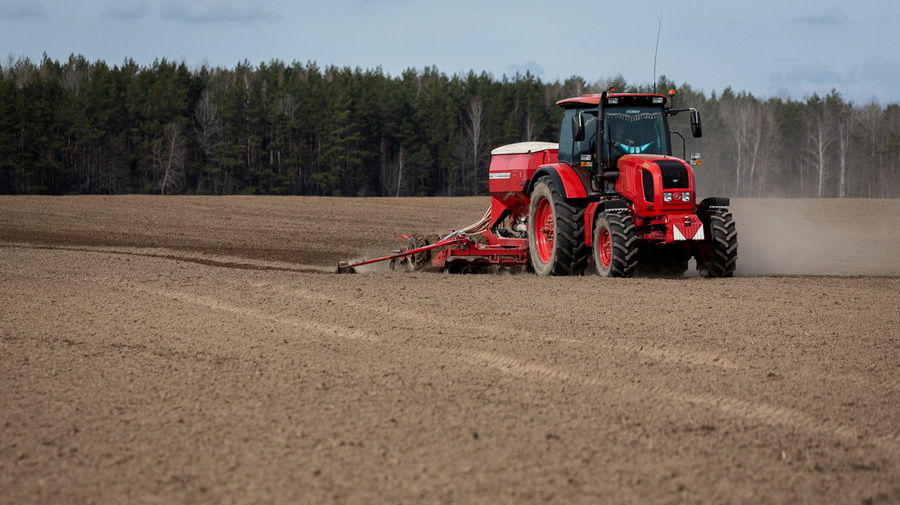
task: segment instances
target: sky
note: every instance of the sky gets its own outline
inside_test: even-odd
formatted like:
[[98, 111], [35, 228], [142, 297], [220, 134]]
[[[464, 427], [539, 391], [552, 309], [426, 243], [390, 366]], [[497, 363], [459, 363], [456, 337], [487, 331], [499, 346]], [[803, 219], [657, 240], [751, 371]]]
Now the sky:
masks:
[[420, 70], [432, 66], [446, 74], [487, 72], [498, 79], [527, 71], [547, 82], [580, 76], [590, 83], [604, 84], [620, 73], [628, 83], [649, 84], [660, 75], [708, 94], [730, 88], [759, 96], [804, 99], [814, 93], [824, 95], [835, 89], [857, 105], [900, 103], [900, 3], [896, 0], [859, 0], [841, 3], [817, 0], [644, 0], [639, 2], [598, 0], [266, 0], [0, 0], [0, 52], [0, 65], [26, 57], [39, 62], [45, 55], [64, 62], [72, 54], [117, 66], [129, 58], [145, 66], [162, 59], [183, 61], [191, 68], [206, 66], [230, 68], [245, 60], [254, 65], [275, 60], [367, 69], [378, 69], [395, 76], [410, 68]]

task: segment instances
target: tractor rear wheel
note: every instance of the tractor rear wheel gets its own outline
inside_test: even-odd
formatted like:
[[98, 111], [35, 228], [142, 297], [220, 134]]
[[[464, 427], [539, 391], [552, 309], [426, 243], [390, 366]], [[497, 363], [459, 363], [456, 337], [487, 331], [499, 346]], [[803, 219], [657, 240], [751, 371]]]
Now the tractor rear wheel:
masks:
[[708, 213], [708, 223], [706, 223], [708, 235], [711, 242], [707, 252], [698, 259], [698, 269], [701, 275], [708, 278], [721, 277], [732, 277], [736, 267], [738, 242], [735, 224], [732, 214], [729, 209], [710, 209]]
[[630, 215], [612, 212], [601, 212], [597, 217], [594, 229], [593, 258], [599, 275], [603, 277], [632, 277], [636, 271], [638, 252], [637, 241], [635, 237], [635, 228]]
[[562, 197], [553, 180], [549, 178], [542, 178], [536, 185], [532, 192], [529, 210], [528, 233], [529, 254], [531, 265], [537, 275], [581, 275], [586, 267], [589, 251], [584, 242], [584, 225], [583, 221], [584, 207], [569, 203]]

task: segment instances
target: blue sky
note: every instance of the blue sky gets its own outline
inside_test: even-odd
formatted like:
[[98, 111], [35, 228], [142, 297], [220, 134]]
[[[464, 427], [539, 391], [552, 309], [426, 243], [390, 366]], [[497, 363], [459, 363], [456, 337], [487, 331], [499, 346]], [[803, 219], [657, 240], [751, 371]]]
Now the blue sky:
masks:
[[144, 65], [163, 58], [186, 62], [191, 68], [204, 64], [229, 68], [246, 59], [255, 64], [274, 59], [383, 70], [395, 76], [406, 69], [433, 66], [446, 73], [487, 71], [497, 78], [527, 69], [547, 82], [579, 75], [589, 82], [602, 81], [621, 73], [629, 83], [651, 83], [658, 26], [662, 17], [656, 72], [710, 94], [730, 87], [760, 96], [789, 96], [799, 100], [815, 92], [826, 95], [833, 87], [854, 103], [900, 103], [900, 2], [893, 0], [861, 0], [851, 3], [804, 0], [695, 1], [647, 0], [641, 2], [502, 0], [63, 0], [0, 0], [0, 48], [7, 57], [40, 60], [43, 54], [62, 61], [72, 53], [118, 65], [128, 57]]

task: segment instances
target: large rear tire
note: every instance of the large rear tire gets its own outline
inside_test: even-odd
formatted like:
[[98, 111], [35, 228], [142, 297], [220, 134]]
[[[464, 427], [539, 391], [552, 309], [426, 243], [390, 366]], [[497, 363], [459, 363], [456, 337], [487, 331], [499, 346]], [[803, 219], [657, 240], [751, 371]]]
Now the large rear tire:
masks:
[[630, 215], [612, 212], [601, 212], [597, 217], [594, 228], [593, 256], [598, 275], [605, 277], [632, 277], [637, 269], [638, 248], [635, 236], [635, 228]]
[[537, 275], [582, 275], [585, 269], [590, 250], [584, 245], [584, 207], [568, 203], [561, 195], [552, 179], [543, 177], [536, 185], [531, 194], [531, 200], [529, 209], [528, 238], [530, 262]]
[[698, 269], [701, 275], [708, 278], [725, 277], [732, 277], [736, 268], [738, 244], [736, 227], [731, 211], [725, 208], [715, 208], [708, 211], [707, 233], [710, 238], [711, 244], [705, 257], [698, 259]]

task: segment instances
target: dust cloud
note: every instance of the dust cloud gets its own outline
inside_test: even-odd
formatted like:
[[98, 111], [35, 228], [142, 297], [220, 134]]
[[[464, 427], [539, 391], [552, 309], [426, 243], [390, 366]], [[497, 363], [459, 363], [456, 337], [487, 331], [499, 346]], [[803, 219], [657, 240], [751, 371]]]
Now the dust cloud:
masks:
[[[900, 200], [846, 199], [732, 199], [732, 208], [738, 232], [739, 254], [736, 276], [748, 277], [785, 275], [900, 276]], [[368, 246], [367, 255], [357, 255], [354, 261], [380, 257], [406, 244], [402, 241], [388, 239], [383, 248]], [[389, 261], [356, 267], [358, 273], [389, 271]], [[695, 265], [692, 259], [686, 276], [698, 276]], [[465, 203], [472, 199], [455, 199], [453, 203]], [[390, 233], [385, 232], [383, 237], [390, 237]]]
[[736, 276], [795, 275], [836, 275], [893, 276], [900, 275], [900, 200], [840, 199], [732, 199], [732, 208], [738, 231], [739, 255]]

